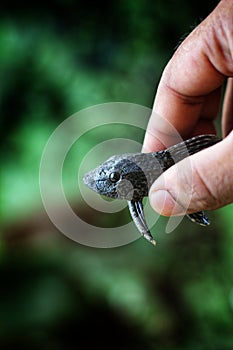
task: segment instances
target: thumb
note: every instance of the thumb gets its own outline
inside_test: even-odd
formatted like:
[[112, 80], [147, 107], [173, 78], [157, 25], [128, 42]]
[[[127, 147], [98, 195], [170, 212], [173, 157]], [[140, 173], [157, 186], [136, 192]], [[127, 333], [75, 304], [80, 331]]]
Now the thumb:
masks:
[[166, 216], [188, 214], [202, 210], [210, 210], [218, 208], [233, 202], [233, 131], [223, 140], [215, 145], [193, 155], [181, 161], [170, 168], [154, 182], [150, 190], [149, 197], [151, 206], [156, 211]]

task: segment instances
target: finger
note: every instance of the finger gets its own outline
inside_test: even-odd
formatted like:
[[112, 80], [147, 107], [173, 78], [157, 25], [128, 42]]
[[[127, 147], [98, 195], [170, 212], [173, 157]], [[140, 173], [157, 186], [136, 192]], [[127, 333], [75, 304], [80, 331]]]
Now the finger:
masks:
[[163, 141], [163, 134], [165, 142], [171, 135], [164, 126], [160, 126], [154, 115], [160, 115], [172, 124], [177, 131], [185, 138], [189, 137], [192, 133], [199, 119], [207, 118], [208, 112], [205, 116], [205, 109], [207, 105], [208, 98], [221, 86], [226, 76], [232, 75], [231, 42], [231, 37], [228, 32], [230, 32], [232, 27], [232, 22], [233, 2], [222, 1], [218, 6], [213, 13], [192, 32], [180, 46], [166, 67], [162, 76], [155, 99], [152, 116], [148, 126], [144, 143], [144, 149], [156, 149], [162, 147]]
[[233, 131], [225, 139], [217, 144], [191, 156], [178, 163], [170, 168], [154, 182], [150, 190], [149, 197], [152, 208], [162, 214], [167, 216], [174, 215], [179, 215], [187, 213], [192, 213], [207, 209], [215, 209], [233, 202], [233, 183], [232, 179], [233, 169]]
[[194, 128], [189, 136], [194, 136], [202, 134], [215, 134], [216, 132], [214, 121], [218, 116], [219, 114], [221, 100], [222, 94], [222, 87], [219, 88], [215, 90], [207, 96], [206, 95], [205, 101], [203, 104], [202, 110], [200, 114], [199, 118]]
[[229, 78], [227, 84], [227, 86], [224, 99], [223, 109], [222, 128], [223, 135], [225, 136], [229, 134], [233, 128], [233, 78]]
[[[143, 147], [143, 152], [148, 152], [157, 151], [168, 147], [182, 141], [181, 135], [187, 138], [190, 137], [202, 134], [215, 134], [216, 132], [214, 122], [214, 120], [217, 116], [219, 111], [219, 107], [221, 99], [221, 87], [215, 90], [205, 98], [205, 102], [203, 102], [201, 111], [200, 112], [200, 116], [196, 123], [194, 123], [192, 131], [187, 135], [181, 132], [181, 134], [177, 131], [169, 121], [164, 118], [153, 112], [149, 121]], [[184, 119], [181, 115], [179, 120], [182, 124]], [[162, 131], [166, 129], [166, 134]], [[180, 125], [179, 130], [182, 129]]]

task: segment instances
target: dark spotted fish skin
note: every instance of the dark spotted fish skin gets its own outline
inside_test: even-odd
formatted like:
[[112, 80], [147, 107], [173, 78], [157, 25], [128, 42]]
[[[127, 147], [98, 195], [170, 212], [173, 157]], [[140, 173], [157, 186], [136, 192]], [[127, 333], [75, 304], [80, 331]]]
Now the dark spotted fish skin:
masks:
[[[158, 152], [146, 153], [132, 153], [113, 156], [98, 167], [88, 173], [84, 177], [84, 183], [90, 188], [99, 194], [118, 199], [124, 199], [128, 200], [128, 204], [131, 215], [140, 233], [155, 246], [156, 243], [151, 234], [148, 228], [144, 217], [142, 199], [147, 196], [150, 188], [154, 181], [165, 171], [170, 167], [185, 158], [215, 144], [222, 140], [214, 135], [199, 135]], [[193, 222], [205, 226], [209, 224], [209, 220], [203, 212], [196, 213], [187, 215]]]

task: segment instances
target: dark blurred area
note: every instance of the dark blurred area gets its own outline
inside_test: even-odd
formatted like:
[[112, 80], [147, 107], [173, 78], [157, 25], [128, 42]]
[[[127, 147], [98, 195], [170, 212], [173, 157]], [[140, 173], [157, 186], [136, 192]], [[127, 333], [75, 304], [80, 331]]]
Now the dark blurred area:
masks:
[[[56, 127], [69, 116], [82, 109], [100, 103], [120, 101], [134, 103], [152, 107], [154, 95], [163, 69], [181, 39], [213, 9], [218, 1], [189, 2], [185, 0], [105, 1], [81, 1], [67, 0], [25, 3], [16, 3], [2, 0], [0, 6], [0, 61], [1, 83], [0, 96], [2, 145], [1, 150], [1, 176], [2, 182], [1, 203], [0, 276], [0, 350], [26, 349], [53, 350], [76, 349], [189, 350], [233, 350], [233, 246], [232, 205], [209, 214], [212, 223], [209, 228], [201, 228], [184, 219], [174, 233], [167, 235], [163, 232], [164, 219], [152, 229], [160, 244], [155, 248], [141, 239], [129, 245], [113, 249], [98, 249], [82, 246], [63, 236], [51, 223], [43, 207], [40, 196], [38, 175], [41, 155], [48, 138]], [[98, 220], [91, 209], [81, 205], [81, 198], [76, 199], [83, 216], [93, 224]], [[87, 152], [100, 137], [99, 133], [82, 140], [81, 154]], [[117, 226], [118, 216], [112, 224]], [[69, 182], [69, 172], [65, 181]]]

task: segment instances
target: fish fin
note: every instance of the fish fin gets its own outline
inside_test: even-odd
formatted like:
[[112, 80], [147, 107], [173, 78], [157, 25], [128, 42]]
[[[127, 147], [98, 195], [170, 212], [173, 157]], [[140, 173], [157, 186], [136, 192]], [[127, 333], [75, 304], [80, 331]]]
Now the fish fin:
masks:
[[176, 161], [180, 160], [190, 155], [192, 155], [200, 151], [217, 143], [222, 140], [220, 138], [214, 135], [206, 134], [208, 135], [202, 135], [196, 136], [185, 141], [179, 143], [173, 146], [169, 147], [166, 151], [168, 151], [174, 159]]
[[128, 205], [130, 213], [135, 224], [137, 228], [143, 237], [148, 240], [148, 241], [154, 245], [156, 245], [156, 242], [151, 234], [150, 230], [149, 229], [145, 220], [144, 214], [142, 201], [135, 201], [131, 200], [133, 201], [128, 201]]
[[210, 223], [208, 218], [203, 211], [201, 211], [199, 212], [187, 215], [190, 220], [200, 225], [205, 226], [209, 225]]

